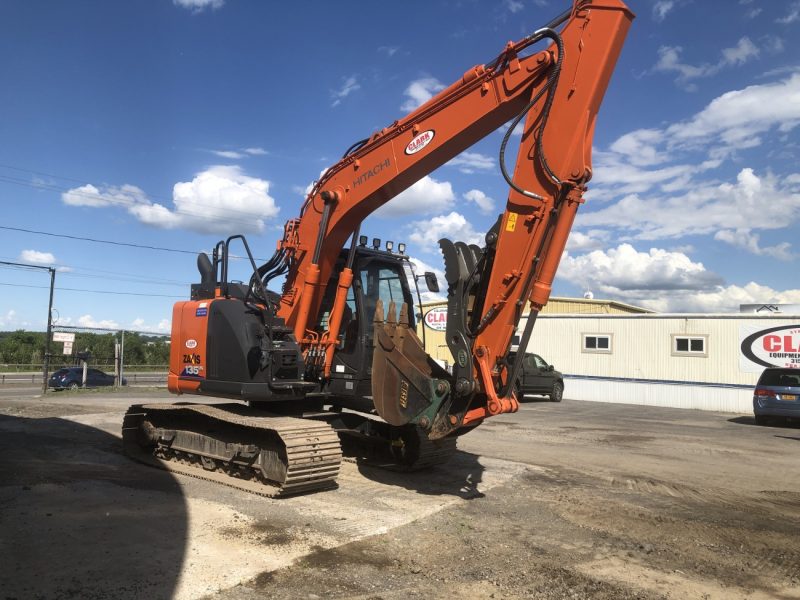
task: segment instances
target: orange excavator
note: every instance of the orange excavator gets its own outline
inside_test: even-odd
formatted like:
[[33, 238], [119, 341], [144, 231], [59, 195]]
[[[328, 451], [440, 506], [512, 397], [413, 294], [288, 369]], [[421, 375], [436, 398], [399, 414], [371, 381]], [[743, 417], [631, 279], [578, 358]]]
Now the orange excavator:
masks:
[[[510, 42], [491, 62], [470, 68], [461, 78], [402, 119], [351, 146], [314, 184], [297, 218], [287, 222], [273, 258], [258, 267], [244, 237], [235, 235], [217, 244], [211, 256], [199, 255], [200, 282], [192, 286], [190, 300], [177, 303], [173, 309], [169, 391], [228, 399], [223, 403], [136, 404], [128, 410], [123, 425], [124, 448], [132, 458], [273, 497], [334, 487], [343, 452], [400, 469], [415, 469], [443, 462], [454, 452], [457, 438], [490, 417], [518, 410], [514, 389], [524, 353], [506, 358], [526, 303], [531, 310], [518, 345], [527, 347], [536, 316], [546, 303], [566, 241], [590, 178], [592, 139], [598, 110], [633, 16], [622, 0], [574, 0], [571, 9], [518, 42]], [[499, 153], [499, 167], [510, 188], [505, 211], [485, 235], [485, 247], [441, 239], [447, 287], [447, 343], [454, 359], [451, 373], [429, 357], [415, 332], [417, 279], [403, 248], [369, 246], [359, 227], [366, 217], [395, 196], [490, 133], [507, 126]], [[229, 281], [231, 246], [242, 244], [253, 272], [248, 283]], [[510, 174], [505, 159], [506, 145], [520, 122], [523, 126], [515, 167]], [[269, 281], [285, 275], [281, 294], [268, 289]], [[438, 292], [434, 274], [425, 273], [430, 288]]]

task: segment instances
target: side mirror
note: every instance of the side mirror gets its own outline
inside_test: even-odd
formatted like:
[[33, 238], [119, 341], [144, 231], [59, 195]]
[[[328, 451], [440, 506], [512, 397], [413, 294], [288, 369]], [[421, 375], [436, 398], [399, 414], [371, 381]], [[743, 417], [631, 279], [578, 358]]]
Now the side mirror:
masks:
[[554, 370], [554, 366], [552, 365], [548, 365], [547, 369], [545, 369], [549, 372], [555, 371]]
[[427, 287], [429, 291], [434, 293], [438, 293], [440, 289], [437, 278], [435, 273], [431, 272], [425, 272], [424, 276]]

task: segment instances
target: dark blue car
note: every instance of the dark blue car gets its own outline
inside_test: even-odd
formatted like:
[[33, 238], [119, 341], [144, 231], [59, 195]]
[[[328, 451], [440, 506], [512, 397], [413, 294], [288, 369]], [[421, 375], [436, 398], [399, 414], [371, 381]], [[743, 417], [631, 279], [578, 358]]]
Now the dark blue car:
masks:
[[800, 418], [800, 369], [788, 368], [768, 368], [763, 371], [754, 390], [753, 405], [755, 419], [757, 424], [766, 424], [773, 417], [789, 417]]
[[[83, 367], [70, 367], [60, 369], [53, 373], [48, 382], [48, 387], [56, 390], [71, 389], [77, 389], [82, 387]], [[105, 373], [97, 369], [89, 368], [87, 372], [86, 388], [108, 386], [113, 386], [115, 382], [114, 376]], [[127, 381], [123, 378], [122, 384], [126, 385]]]

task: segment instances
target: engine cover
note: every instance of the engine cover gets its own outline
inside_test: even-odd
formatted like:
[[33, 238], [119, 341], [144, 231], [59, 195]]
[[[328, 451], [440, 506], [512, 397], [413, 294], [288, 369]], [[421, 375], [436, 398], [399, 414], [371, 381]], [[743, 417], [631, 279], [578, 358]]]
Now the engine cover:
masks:
[[260, 307], [232, 298], [214, 298], [175, 303], [173, 311], [170, 365], [168, 385], [170, 392], [234, 397], [261, 401], [293, 399], [304, 396], [310, 386], [301, 380], [304, 369], [302, 355], [293, 335], [284, 325], [283, 320], [273, 316]]

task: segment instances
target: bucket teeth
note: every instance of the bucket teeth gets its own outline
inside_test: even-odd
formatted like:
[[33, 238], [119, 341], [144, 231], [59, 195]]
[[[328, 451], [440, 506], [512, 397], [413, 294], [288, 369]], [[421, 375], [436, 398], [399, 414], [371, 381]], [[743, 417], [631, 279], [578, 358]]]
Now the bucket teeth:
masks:
[[373, 322], [376, 326], [379, 324], [383, 325], [384, 319], [383, 301], [379, 298], [376, 303], [376, 305]]
[[402, 327], [408, 329], [409, 325], [408, 309], [408, 305], [404, 302], [401, 306], [400, 312], [398, 318], [398, 324]]

